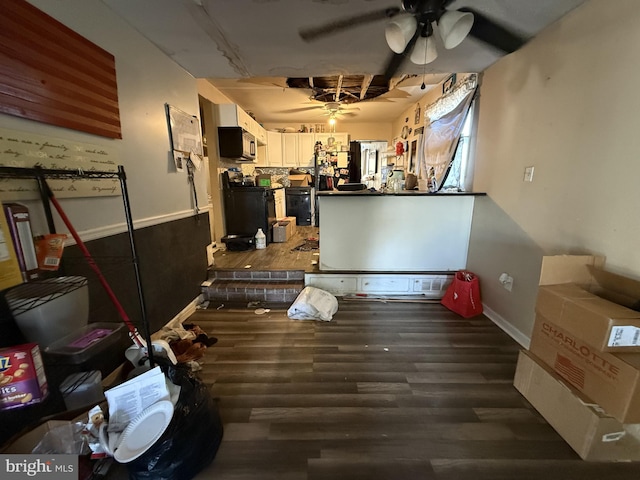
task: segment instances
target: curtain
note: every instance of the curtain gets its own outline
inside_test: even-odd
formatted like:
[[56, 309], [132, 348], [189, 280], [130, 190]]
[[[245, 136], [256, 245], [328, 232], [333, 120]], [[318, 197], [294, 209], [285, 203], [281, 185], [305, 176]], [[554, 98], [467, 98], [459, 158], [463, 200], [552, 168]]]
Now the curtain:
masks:
[[452, 161], [470, 105], [476, 91], [476, 75], [471, 75], [450, 93], [442, 97], [433, 104], [425, 108], [425, 127], [419, 152], [418, 177], [424, 179], [428, 179], [431, 190], [436, 191], [440, 189]]

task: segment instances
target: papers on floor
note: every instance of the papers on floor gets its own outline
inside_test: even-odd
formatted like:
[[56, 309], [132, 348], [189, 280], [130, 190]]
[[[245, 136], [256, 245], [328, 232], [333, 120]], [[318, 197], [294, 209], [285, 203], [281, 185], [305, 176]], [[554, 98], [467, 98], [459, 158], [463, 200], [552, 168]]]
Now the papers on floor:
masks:
[[171, 400], [164, 374], [158, 366], [148, 371], [125, 382], [106, 391], [105, 395], [109, 408], [109, 432], [116, 432], [124, 430], [128, 424], [147, 408], [161, 400]]

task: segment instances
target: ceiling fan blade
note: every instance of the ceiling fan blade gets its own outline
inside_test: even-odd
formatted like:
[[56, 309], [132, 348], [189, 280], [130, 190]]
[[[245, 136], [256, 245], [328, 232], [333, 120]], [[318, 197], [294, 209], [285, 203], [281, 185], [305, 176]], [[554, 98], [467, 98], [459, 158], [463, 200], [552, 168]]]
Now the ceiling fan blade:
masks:
[[286, 77], [251, 77], [247, 78], [242, 78], [238, 80], [238, 83], [246, 83], [272, 87], [287, 88]]
[[370, 23], [387, 18], [391, 18], [400, 12], [400, 8], [394, 7], [383, 9], [330, 22], [324, 25], [316, 27], [303, 28], [299, 30], [299, 35], [304, 41], [309, 42], [325, 36], [331, 35], [338, 32], [352, 28], [352, 27]]
[[483, 42], [493, 46], [507, 53], [511, 53], [522, 47], [527, 41], [520, 36], [499, 25], [484, 15], [473, 9], [464, 7], [459, 9], [459, 11], [472, 13], [474, 16], [474, 21], [470, 33], [474, 37]]
[[296, 113], [314, 110], [321, 109], [324, 107], [320, 106], [310, 106], [312, 107], [308, 107], [296, 108], [284, 110], [277, 112], [278, 113]]
[[420, 34], [421, 27], [420, 23], [413, 36], [407, 44], [403, 52], [398, 54], [394, 53], [393, 55], [387, 64], [385, 71], [383, 75], [386, 80], [387, 81], [391, 80], [392, 77], [394, 77], [405, 59], [409, 54], [413, 48]]

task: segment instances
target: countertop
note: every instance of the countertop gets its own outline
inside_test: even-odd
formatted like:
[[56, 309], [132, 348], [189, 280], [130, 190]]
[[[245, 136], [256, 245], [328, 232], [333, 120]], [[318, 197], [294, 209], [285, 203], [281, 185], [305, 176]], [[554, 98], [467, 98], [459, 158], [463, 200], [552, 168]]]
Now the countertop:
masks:
[[424, 191], [414, 190], [405, 190], [398, 192], [383, 192], [377, 191], [373, 192], [369, 190], [349, 191], [340, 191], [334, 190], [332, 191], [321, 191], [317, 192], [317, 196], [334, 196], [345, 197], [343, 196], [354, 197], [369, 196], [373, 197], [390, 196], [427, 196], [431, 197], [454, 196], [484, 196], [487, 194], [483, 192], [452, 192], [432, 193]]

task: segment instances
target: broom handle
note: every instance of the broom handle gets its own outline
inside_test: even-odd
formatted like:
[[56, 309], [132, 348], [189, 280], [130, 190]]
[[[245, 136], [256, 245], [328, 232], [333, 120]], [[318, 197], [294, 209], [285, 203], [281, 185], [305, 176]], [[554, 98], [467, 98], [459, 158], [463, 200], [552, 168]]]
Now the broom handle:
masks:
[[139, 347], [144, 348], [137, 331], [135, 327], [124, 310], [93, 258], [68, 218], [50, 189], [47, 184], [47, 192], [50, 200], [53, 204], [61, 218], [85, 257], [90, 267], [95, 273], [110, 299], [116, 308], [120, 316], [130, 331], [135, 342]]

